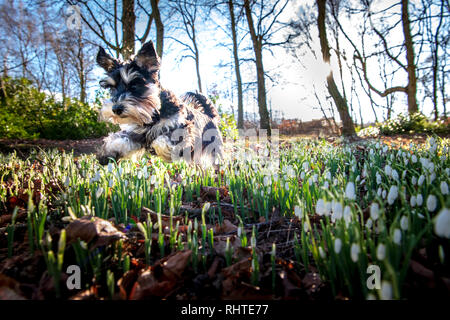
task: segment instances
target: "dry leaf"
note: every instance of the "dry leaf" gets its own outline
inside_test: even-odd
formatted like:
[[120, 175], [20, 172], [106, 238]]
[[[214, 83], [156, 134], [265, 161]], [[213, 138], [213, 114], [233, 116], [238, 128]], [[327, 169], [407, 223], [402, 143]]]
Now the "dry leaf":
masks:
[[92, 242], [91, 250], [98, 247], [107, 245], [113, 242], [122, 238], [127, 238], [124, 234], [115, 228], [110, 222], [97, 217], [85, 216], [84, 217], [77, 219], [70, 223], [66, 229], [67, 238], [67, 242], [70, 243], [79, 239], [87, 243]]

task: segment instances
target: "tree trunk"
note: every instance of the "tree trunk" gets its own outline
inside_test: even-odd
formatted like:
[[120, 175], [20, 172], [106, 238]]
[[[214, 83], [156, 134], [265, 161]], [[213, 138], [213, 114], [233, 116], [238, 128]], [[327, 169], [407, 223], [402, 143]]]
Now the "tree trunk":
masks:
[[122, 42], [121, 53], [124, 60], [129, 60], [134, 53], [135, 49], [135, 23], [136, 19], [135, 12], [134, 8], [135, 8], [135, 0], [122, 0]]
[[237, 125], [238, 129], [243, 129], [244, 127], [243, 97], [242, 80], [241, 78], [240, 67], [238, 52], [238, 47], [236, 29], [236, 24], [234, 11], [233, 0], [229, 0], [228, 3], [229, 10], [231, 23], [231, 29], [233, 45], [233, 53], [235, 70], [236, 76], [238, 96], [238, 118]]
[[260, 119], [260, 129], [267, 129], [267, 136], [270, 137], [271, 133], [270, 116], [267, 107], [267, 102], [265, 84], [265, 77], [263, 65], [262, 54], [262, 47], [261, 36], [257, 35], [254, 27], [253, 20], [250, 7], [249, 0], [245, 0], [244, 3], [245, 12], [253, 45], [254, 52], [255, 54], [257, 77], [258, 103]]
[[[341, 119], [343, 125], [342, 134], [346, 136], [355, 135], [355, 130], [354, 125], [349, 113], [348, 108], [347, 101], [343, 98], [338, 89], [334, 80], [332, 71], [326, 78], [328, 90], [335, 103]], [[324, 62], [330, 64], [330, 50], [327, 38], [326, 29], [326, 0], [317, 0], [318, 12], [318, 24], [319, 36], [321, 47], [322, 54]]]
[[198, 86], [199, 92], [203, 92], [202, 87], [201, 77], [200, 72], [199, 53], [199, 52], [196, 41], [195, 32], [194, 28], [192, 28], [193, 36], [192, 40], [194, 48], [195, 56], [196, 73], [197, 73]]
[[401, 16], [404, 36], [406, 51], [407, 61], [408, 83], [407, 87], [408, 105], [408, 110], [409, 114], [412, 114], [418, 112], [418, 108], [416, 96], [417, 87], [416, 70], [414, 55], [414, 47], [411, 32], [409, 16], [408, 8], [409, 0], [401, 0]]
[[152, 14], [155, 21], [156, 29], [156, 47], [157, 53], [159, 57], [162, 57], [163, 53], [164, 31], [164, 26], [162, 22], [160, 13], [158, 5], [159, 1], [160, 0], [151, 0]]

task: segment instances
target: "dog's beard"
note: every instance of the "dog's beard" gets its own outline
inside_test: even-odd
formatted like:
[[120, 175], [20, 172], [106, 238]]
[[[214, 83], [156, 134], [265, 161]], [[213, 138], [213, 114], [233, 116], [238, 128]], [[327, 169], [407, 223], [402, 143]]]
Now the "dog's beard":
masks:
[[133, 97], [130, 93], [126, 93], [120, 97], [117, 103], [124, 107], [124, 110], [119, 116], [112, 111], [113, 103], [110, 99], [105, 101], [100, 112], [101, 116], [101, 120], [110, 122], [121, 125], [138, 125], [140, 126], [152, 123], [152, 118], [155, 112], [160, 109], [159, 90], [156, 85], [150, 85], [142, 98]]

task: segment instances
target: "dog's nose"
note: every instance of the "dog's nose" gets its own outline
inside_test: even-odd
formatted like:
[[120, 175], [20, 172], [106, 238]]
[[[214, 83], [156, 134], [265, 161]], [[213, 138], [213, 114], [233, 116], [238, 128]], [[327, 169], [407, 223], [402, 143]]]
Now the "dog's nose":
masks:
[[121, 105], [113, 105], [112, 110], [115, 114], [119, 115], [123, 113], [124, 109], [125, 108]]

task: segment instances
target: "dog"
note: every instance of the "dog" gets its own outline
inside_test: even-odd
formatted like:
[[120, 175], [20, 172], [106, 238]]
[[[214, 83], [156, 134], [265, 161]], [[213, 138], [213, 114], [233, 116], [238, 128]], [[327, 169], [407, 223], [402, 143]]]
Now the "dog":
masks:
[[199, 93], [188, 92], [179, 100], [173, 92], [162, 87], [159, 82], [160, 60], [156, 52], [153, 41], [146, 42], [134, 57], [124, 62], [113, 58], [100, 46], [96, 59], [98, 64], [106, 71], [107, 77], [100, 81], [100, 86], [110, 90], [111, 100], [103, 104], [100, 113], [101, 120], [119, 124], [122, 131], [110, 134], [106, 137], [97, 158], [100, 164], [105, 165], [112, 159], [117, 161], [124, 158], [139, 157], [146, 151], [168, 162], [183, 159], [190, 163], [200, 164], [204, 165], [217, 163], [223, 155], [223, 141], [219, 128], [219, 115], [211, 100]]

